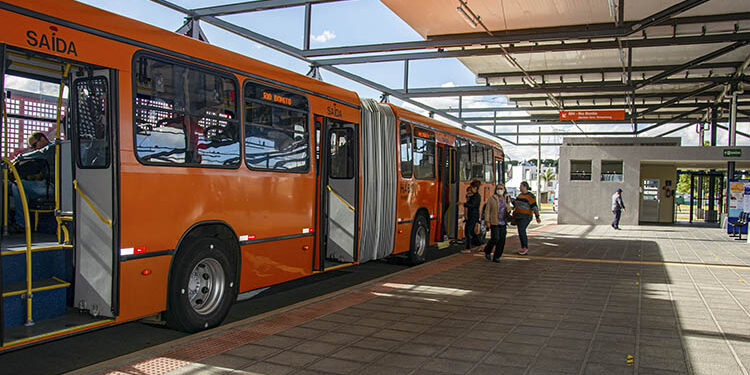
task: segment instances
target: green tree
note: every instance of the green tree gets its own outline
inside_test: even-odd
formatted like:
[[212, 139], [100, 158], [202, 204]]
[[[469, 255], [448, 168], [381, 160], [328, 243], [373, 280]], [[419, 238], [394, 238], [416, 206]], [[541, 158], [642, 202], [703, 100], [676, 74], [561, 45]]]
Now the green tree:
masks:
[[679, 180], [677, 184], [677, 192], [681, 194], [685, 194], [690, 192], [690, 175], [686, 174], [682, 174], [679, 176]]
[[544, 182], [544, 186], [548, 186], [549, 182], [554, 180], [557, 178], [556, 174], [551, 170], [553, 169], [545, 169], [541, 175], [540, 176], [541, 178]]

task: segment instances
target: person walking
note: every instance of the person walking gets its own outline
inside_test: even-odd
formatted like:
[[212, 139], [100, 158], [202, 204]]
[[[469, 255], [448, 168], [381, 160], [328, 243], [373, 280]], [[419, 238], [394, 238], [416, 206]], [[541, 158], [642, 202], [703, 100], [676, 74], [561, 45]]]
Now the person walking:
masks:
[[[505, 188], [504, 184], [500, 183], [496, 185], [495, 193], [490, 197], [486, 205], [485, 214], [485, 221], [490, 227], [491, 237], [484, 249], [486, 259], [495, 262], [499, 262], [503, 252], [505, 244], [507, 232], [507, 228], [506, 215], [510, 213], [511, 204], [510, 199]], [[492, 254], [494, 247], [494, 257]]]
[[541, 224], [539, 209], [534, 195], [529, 191], [530, 189], [528, 182], [524, 181], [520, 184], [519, 188], [521, 192], [514, 201], [514, 216], [518, 230], [519, 237], [521, 244], [521, 248], [518, 254], [525, 255], [528, 253], [528, 238], [526, 230], [532, 219], [533, 214], [536, 218], [536, 222]]
[[476, 228], [479, 223], [479, 214], [481, 202], [481, 196], [479, 193], [479, 188], [482, 183], [478, 180], [473, 180], [470, 184], [466, 199], [466, 203], [463, 204], [466, 209], [465, 222], [466, 248], [467, 250], [481, 243], [478, 237]]
[[619, 222], [621, 217], [621, 214], [625, 209], [621, 194], [622, 194], [622, 189], [618, 187], [612, 197], [612, 211], [614, 215], [614, 219], [611, 225], [615, 230], [620, 230], [619, 226]]

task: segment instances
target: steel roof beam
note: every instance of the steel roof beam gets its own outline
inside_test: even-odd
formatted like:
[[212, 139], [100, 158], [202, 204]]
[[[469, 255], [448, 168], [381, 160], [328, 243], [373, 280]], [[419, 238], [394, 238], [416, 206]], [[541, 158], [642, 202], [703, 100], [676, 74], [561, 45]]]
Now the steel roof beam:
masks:
[[698, 89], [678, 96], [663, 103], [656, 105], [652, 106], [641, 113], [642, 116], [647, 114], [669, 106], [678, 102], [689, 98], [707, 91], [719, 85], [719, 83], [713, 83]]
[[[302, 54], [303, 51], [285, 43], [249, 30], [213, 16], [206, 16], [200, 18], [206, 22], [247, 39], [264, 45], [268, 47], [311, 64], [314, 62]], [[493, 137], [492, 133], [486, 130], [475, 127], [473, 125], [465, 123], [459, 118], [448, 113], [440, 111], [430, 106], [405, 96], [397, 90], [393, 90], [387, 87], [357, 75], [332, 66], [322, 68], [366, 86], [374, 89], [386, 94], [391, 95], [424, 110], [432, 112], [457, 123], [465, 127], [470, 127], [476, 130]], [[195, 12], [175, 4], [167, 0], [151, 0], [154, 2], [192, 17], [196, 17]], [[514, 142], [506, 139], [501, 139], [507, 142], [514, 144]]]
[[[518, 121], [522, 120], [543, 121], [557, 121], [559, 118], [559, 114], [549, 114], [543, 115], [536, 114], [528, 116], [498, 116], [500, 117], [490, 116], [462, 117], [462, 119], [468, 122], [487, 121]], [[651, 119], [657, 121], [661, 119], [655, 116], [673, 116], [682, 114], [689, 111], [670, 111], [666, 112], [657, 112], [652, 114]], [[710, 103], [705, 103], [696, 105], [690, 108], [702, 107], [702, 108]], [[497, 122], [498, 126], [508, 124]], [[629, 120], [631, 116], [626, 116], [624, 120]], [[559, 120], [564, 122], [568, 122], [571, 120]], [[581, 121], [581, 123], [585, 123], [587, 121]]]
[[[595, 101], [624, 100], [624, 94], [620, 93], [614, 93], [612, 94], [575, 95], [562, 96], [558, 96], [558, 100], [565, 102], [576, 101]], [[685, 94], [685, 92], [652, 92], [648, 93], [641, 93], [636, 95], [636, 101], [651, 100], [661, 99], [660, 100], [675, 98]], [[517, 96], [510, 96], [506, 99], [510, 102], [522, 103], [523, 102], [542, 102], [549, 99], [545, 96], [531, 96], [527, 97]], [[704, 93], [700, 93], [690, 96], [691, 99], [706, 100], [716, 100], [716, 95], [720, 95], [721, 91], [708, 91]], [[750, 98], [750, 92], [747, 92], [739, 97]]]
[[681, 119], [689, 116], [693, 114], [699, 113], [703, 110], [711, 106], [707, 104], [695, 109], [673, 117], [669, 119], [663, 120], [656, 123], [652, 126], [638, 130], [637, 129], [636, 134], [640, 134], [644, 132], [649, 131], [670, 123], [673, 123]]
[[[525, 111], [529, 112], [538, 111], [559, 111], [559, 107], [549, 106], [507, 106], [503, 107], [491, 107], [465, 108], [461, 109], [463, 113], [478, 113], [501, 112], [506, 112]], [[628, 105], [623, 103], [618, 105], [589, 105], [565, 106], [565, 110], [610, 110], [629, 109]], [[671, 105], [672, 108], [693, 108], [702, 104], [709, 104], [705, 102], [703, 103], [676, 103]], [[457, 108], [440, 108], [441, 111], [454, 113], [460, 110]], [[636, 108], [647, 108], [655, 104], [636, 104]], [[750, 101], [740, 101], [738, 105], [743, 105], [750, 106]], [[728, 107], [728, 104], [724, 103], [719, 107]], [[750, 111], [747, 115], [750, 116]], [[657, 114], [663, 112], [656, 112]]]
[[684, 12], [702, 4], [709, 0], [685, 0], [677, 4], [676, 4], [643, 19], [631, 27], [631, 34], [641, 31], [651, 26], [659, 25], [672, 18], [676, 15]]
[[595, 131], [593, 132], [576, 133], [564, 132], [521, 132], [517, 133], [513, 132], [498, 132], [494, 134], [497, 136], [540, 136], [568, 136], [577, 134], [594, 135], [600, 136], [605, 135], [625, 135], [632, 136], [634, 132], [630, 131], [625, 132], [601, 131]]
[[[470, 46], [474, 45], [513, 44], [528, 42], [555, 41], [574, 39], [579, 39], [583, 40], [601, 38], [612, 38], [636, 24], [636, 22], [626, 22], [624, 28], [615, 28], [610, 22], [597, 24], [495, 31], [490, 38], [485, 32], [476, 33], [430, 36], [424, 41], [398, 42], [311, 49], [305, 52], [305, 57], [318, 57], [368, 53], [375, 53]], [[750, 12], [708, 16], [686, 17], [673, 18], [663, 24], [673, 25], [739, 21], [750, 20]], [[622, 40], [624, 48], [634, 39]]]
[[[738, 130], [736, 132], [737, 135], [745, 136], [743, 137], [750, 138], [750, 134], [742, 132]], [[727, 131], [729, 130], [728, 127], [724, 126], [720, 124], [717, 124], [717, 127]], [[738, 117], [738, 121], [740, 121], [743, 119], [739, 119]]]
[[[553, 127], [568, 126], [573, 127], [577, 126], [569, 122], [557, 122], [545, 121], [543, 122], [517, 122], [505, 124], [497, 124], [498, 127], [503, 126], [512, 126], [527, 127], [531, 126], [538, 127]], [[632, 123], [628, 120], [611, 120], [609, 121], [595, 121], [577, 122], [578, 126], [588, 126], [600, 128], [607, 126], [616, 125], [626, 126]], [[683, 117], [682, 118], [672, 121], [676, 123], [684, 123], [692, 121], [700, 121], [699, 117], [687, 117], [687, 118]], [[479, 123], [479, 122], [469, 123], [477, 127], [493, 128], [496, 125], [492, 122]], [[656, 124], [665, 121], [664, 119], [645, 119], [640, 125]], [[750, 121], [750, 117], [744, 117], [742, 118], [738, 118], [738, 121]], [[651, 129], [646, 129], [643, 131], [647, 131]], [[634, 134], [631, 130], [630, 134]], [[664, 123], [668, 124], [669, 122]]]
[[746, 45], [747, 45], [748, 41], [740, 41], [719, 49], [694, 59], [688, 62], [670, 69], [665, 70], [662, 72], [635, 84], [635, 89], [637, 90], [650, 84], [653, 84], [664, 80], [673, 75], [695, 66], [699, 64], [719, 57]]
[[[527, 72], [533, 76], [548, 76], [592, 74], [617, 73], [622, 73], [622, 67], [616, 67], [591, 68], [569, 69], [543, 70]], [[719, 62], [717, 63], [707, 63], [694, 66], [690, 68], [691, 70], [728, 69], [736, 69], [737, 62]], [[652, 65], [650, 66], [633, 66], [631, 71], [636, 72], [664, 71], [676, 68], [679, 65]], [[499, 72], [495, 73], [480, 73], [476, 76], [481, 79], [506, 78], [520, 78], [522, 75], [516, 72]]]
[[663, 137], [665, 136], [681, 130], [694, 125], [699, 122], [698, 121], [694, 121], [694, 122], [689, 123], [671, 130], [661, 134], [660, 134], [655, 137]]
[[[551, 92], [556, 94], [563, 93], [613, 92], [628, 92], [632, 90], [633, 86], [620, 83], [608, 82], [603, 83], [585, 82], [583, 83], [571, 83], [547, 84], [531, 87], [522, 84], [504, 85], [478, 86], [442, 87], [422, 88], [410, 88], [408, 94], [402, 90], [396, 90], [401, 94], [407, 97], [430, 97], [463, 96], [501, 95], [528, 94]], [[710, 82], [713, 86], [729, 82], [730, 77], [697, 77], [691, 78], [669, 79], [662, 83], [678, 85]], [[642, 81], [632, 81], [636, 84]], [[557, 99], [565, 99], [561, 97]]]
[[242, 13], [276, 9], [300, 6], [308, 4], [313, 4], [326, 3], [346, 0], [256, 0], [224, 5], [208, 7], [189, 9], [194, 13], [195, 17], [220, 16]]
[[[624, 120], [612, 120], [578, 121], [575, 125], [570, 123], [570, 121], [563, 121], [543, 120], [527, 122], [517, 122], [497, 123], [493, 121], [486, 121], [482, 122], [476, 121], [468, 121], [467, 123], [474, 126], [493, 127], [530, 126], [580, 126], [590, 126], [599, 128], [614, 125], [632, 125], [629, 119]], [[700, 121], [700, 116], [694, 116], [695, 112], [689, 116], [681, 117], [675, 120], [674, 117], [668, 119], [660, 118], [639, 118], [639, 125], [659, 124], [673, 122]], [[748, 117], [738, 118], [738, 121], [748, 121]], [[728, 117], [724, 117], [719, 121], [729, 121]], [[703, 111], [705, 108], [701, 108]]]
[[[417, 60], [447, 58], [455, 58], [477, 56], [495, 56], [504, 54], [501, 48], [493, 47], [486, 47], [446, 51], [399, 53], [391, 54], [333, 58], [314, 60], [316, 64], [323, 66], [398, 61], [407, 60]], [[699, 44], [722, 43], [742, 41], [750, 41], [750, 32], [730, 33], [695, 36], [648, 38], [620, 40], [623, 48], [655, 47]], [[508, 53], [515, 54], [551, 52], [611, 49], [618, 49], [620, 45], [615, 40], [609, 41], [593, 41], [517, 46], [509, 46], [504, 48]], [[318, 51], [313, 49], [303, 52], [307, 57], [327, 56], [359, 53], [345, 51], [346, 47], [335, 47], [342, 48], [341, 52], [335, 53], [316, 53], [311, 55], [310, 51]], [[366, 53], [375, 53], [392, 52], [394, 48], [383, 45], [385, 49], [378, 51], [370, 51]]]

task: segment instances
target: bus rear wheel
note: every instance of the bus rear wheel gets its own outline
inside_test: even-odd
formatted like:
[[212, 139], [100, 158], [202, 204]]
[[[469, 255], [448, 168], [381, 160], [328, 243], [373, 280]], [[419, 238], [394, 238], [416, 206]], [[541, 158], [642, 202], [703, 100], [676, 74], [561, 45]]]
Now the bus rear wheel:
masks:
[[236, 272], [230, 261], [230, 257], [226, 248], [219, 239], [208, 238], [198, 240], [184, 249], [179, 251], [172, 266], [172, 274], [168, 296], [167, 324], [172, 328], [188, 332], [194, 332], [217, 326], [224, 320], [236, 296]]
[[411, 241], [410, 243], [409, 260], [412, 265], [417, 265], [423, 263], [426, 258], [426, 253], [429, 242], [429, 226], [425, 215], [420, 214], [416, 218], [412, 227]]

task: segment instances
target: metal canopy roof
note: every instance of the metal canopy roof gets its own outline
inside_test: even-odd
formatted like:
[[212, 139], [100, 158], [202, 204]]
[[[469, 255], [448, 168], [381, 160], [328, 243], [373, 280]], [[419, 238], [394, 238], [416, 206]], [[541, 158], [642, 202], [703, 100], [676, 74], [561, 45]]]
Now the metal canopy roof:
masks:
[[[574, 125], [580, 135], [637, 135], [660, 128], [660, 137], [697, 124], [713, 123], [714, 133], [729, 116], [729, 93], [744, 84], [750, 88], [750, 77], [745, 75], [750, 64], [750, 1], [740, 0], [423, 0], [380, 0], [422, 36], [425, 40], [311, 49], [309, 42], [310, 8], [317, 3], [329, 3], [346, 0], [260, 0], [188, 10], [163, 0], [151, 0], [187, 14], [189, 21], [184, 30], [200, 30], [190, 25], [197, 20], [202, 20], [310, 63], [314, 75], [318, 68], [326, 69], [461, 124], [486, 133], [491, 133], [512, 144], [521, 144], [518, 137], [530, 132], [521, 130], [528, 124], [549, 126], [541, 134], [556, 135], [571, 134], [560, 130]], [[223, 15], [280, 8], [305, 5], [305, 41], [300, 49], [220, 19]], [[456, 57], [476, 75], [476, 85], [460, 87], [437, 87], [415, 88], [407, 86], [409, 61]], [[404, 87], [387, 87], [346, 71], [346, 65], [387, 61], [404, 61]], [[558, 113], [562, 109], [625, 109], [626, 119], [619, 121], [575, 123], [559, 120]], [[461, 103], [464, 96], [505, 95], [510, 105], [500, 107], [464, 108]], [[433, 108], [416, 99], [427, 97], [459, 97], [459, 105], [454, 108]], [[739, 121], [750, 120], [750, 90], [738, 98]], [[516, 136], [515, 142], [506, 136]]]

